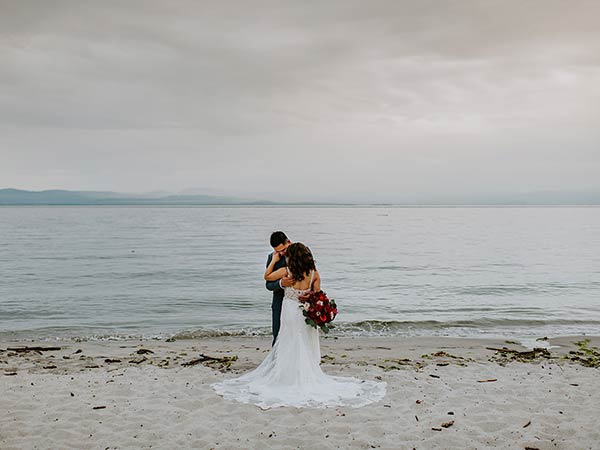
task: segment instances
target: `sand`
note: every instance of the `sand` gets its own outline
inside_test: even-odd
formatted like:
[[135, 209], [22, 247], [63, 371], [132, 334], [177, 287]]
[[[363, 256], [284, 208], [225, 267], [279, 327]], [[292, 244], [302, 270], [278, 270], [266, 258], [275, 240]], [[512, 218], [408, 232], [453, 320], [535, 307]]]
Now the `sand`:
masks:
[[[0, 449], [414, 449], [600, 449], [600, 369], [564, 358], [579, 349], [574, 343], [583, 339], [580, 335], [540, 341], [540, 345], [550, 346], [549, 353], [537, 352], [531, 360], [518, 361], [490, 348], [526, 351], [522, 346], [496, 339], [426, 338], [322, 338], [323, 370], [331, 374], [347, 375], [388, 382], [387, 396], [380, 402], [360, 408], [299, 409], [279, 408], [264, 411], [254, 406], [227, 401], [216, 395], [209, 386], [213, 382], [242, 373], [258, 365], [271, 346], [267, 337], [228, 337], [175, 341], [100, 341], [88, 342], [56, 341], [0, 342]], [[60, 350], [16, 352], [7, 348], [23, 346], [60, 346]], [[238, 358], [229, 362], [207, 361], [187, 366], [181, 365], [202, 356]], [[600, 337], [592, 337], [588, 347], [600, 347]]]

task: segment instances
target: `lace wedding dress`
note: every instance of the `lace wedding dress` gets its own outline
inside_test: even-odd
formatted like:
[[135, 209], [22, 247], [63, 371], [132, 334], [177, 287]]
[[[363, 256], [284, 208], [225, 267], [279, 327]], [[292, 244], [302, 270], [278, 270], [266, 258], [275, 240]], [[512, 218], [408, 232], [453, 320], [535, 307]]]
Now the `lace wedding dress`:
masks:
[[[381, 400], [385, 395], [387, 383], [362, 380], [350, 377], [331, 376], [324, 373], [320, 367], [320, 350], [318, 330], [306, 324], [297, 298], [309, 290], [299, 290], [289, 287], [285, 291], [281, 314], [281, 328], [275, 343], [269, 354], [257, 368], [237, 378], [225, 380], [211, 385], [217, 393], [230, 400], [254, 404], [263, 409], [285, 406], [323, 408], [333, 406], [344, 406], [359, 407]], [[311, 273], [311, 286], [313, 273]]]

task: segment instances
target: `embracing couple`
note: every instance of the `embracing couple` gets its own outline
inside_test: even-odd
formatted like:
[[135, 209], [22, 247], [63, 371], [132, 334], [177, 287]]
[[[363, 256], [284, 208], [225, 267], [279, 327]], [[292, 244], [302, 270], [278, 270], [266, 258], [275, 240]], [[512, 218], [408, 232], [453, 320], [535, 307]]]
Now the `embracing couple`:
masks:
[[[270, 240], [270, 244], [274, 251], [270, 253], [267, 259], [266, 270], [265, 274], [266, 286], [268, 290], [273, 292], [272, 309], [272, 326], [273, 340], [272, 345], [274, 345], [280, 329], [282, 306], [286, 288], [298, 288], [302, 285], [306, 285], [305, 280], [301, 280], [299, 284], [292, 275], [287, 264], [286, 258], [288, 250], [290, 251], [290, 258], [293, 262], [305, 260], [307, 268], [313, 274], [306, 289], [308, 291], [312, 290], [316, 291], [320, 290], [320, 278], [309, 249], [300, 243], [292, 244], [283, 231], [277, 231], [272, 233]], [[298, 273], [303, 269], [299, 268]], [[301, 255], [305, 255], [303, 259]]]
[[273, 291], [272, 315], [273, 325], [273, 340], [272, 349], [258, 367], [240, 377], [212, 384], [216, 392], [227, 399], [254, 404], [264, 409], [282, 406], [307, 407], [351, 406], [358, 407], [381, 400], [385, 396], [386, 383], [360, 380], [352, 377], [329, 376], [320, 369], [321, 358], [318, 329], [307, 325], [303, 314], [301, 301], [308, 292], [321, 290], [321, 280], [311, 252], [303, 243], [292, 243], [282, 231], [272, 233], [270, 241], [273, 251], [269, 256], [264, 277], [268, 289]]

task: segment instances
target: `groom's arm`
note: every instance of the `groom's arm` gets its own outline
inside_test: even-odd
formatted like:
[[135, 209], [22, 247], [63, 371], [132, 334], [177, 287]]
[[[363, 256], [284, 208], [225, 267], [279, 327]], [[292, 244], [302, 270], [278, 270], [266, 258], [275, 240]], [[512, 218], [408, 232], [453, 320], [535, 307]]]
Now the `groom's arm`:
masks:
[[[270, 291], [274, 291], [282, 288], [281, 283], [280, 285], [281, 280], [278, 280], [274, 281], [267, 281], [266, 284], [266, 289]], [[271, 262], [272, 258], [272, 254], [269, 254], [266, 265], [267, 268]]]

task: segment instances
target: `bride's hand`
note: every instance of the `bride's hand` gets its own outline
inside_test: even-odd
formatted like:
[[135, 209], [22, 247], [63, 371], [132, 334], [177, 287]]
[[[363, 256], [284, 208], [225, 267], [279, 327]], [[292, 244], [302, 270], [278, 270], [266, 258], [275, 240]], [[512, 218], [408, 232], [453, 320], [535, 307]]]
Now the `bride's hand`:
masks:
[[281, 286], [284, 287], [290, 287], [294, 285], [295, 281], [293, 277], [290, 276], [286, 276], [281, 279]]
[[312, 292], [313, 291], [310, 291], [303, 294], [301, 294], [298, 298], [299, 301], [302, 302], [303, 302], [308, 299]]

